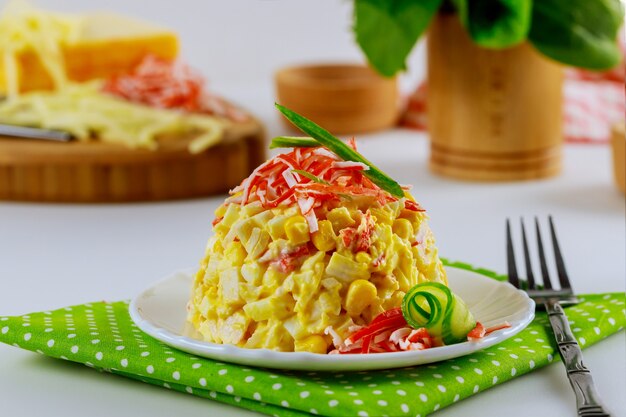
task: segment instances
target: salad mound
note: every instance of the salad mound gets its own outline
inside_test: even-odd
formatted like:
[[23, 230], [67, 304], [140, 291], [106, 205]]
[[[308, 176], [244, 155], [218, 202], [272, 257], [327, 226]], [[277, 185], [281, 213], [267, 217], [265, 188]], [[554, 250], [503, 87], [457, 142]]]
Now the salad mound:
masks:
[[[214, 236], [210, 238], [200, 268], [195, 277], [188, 315], [189, 320], [206, 341], [250, 348], [265, 348], [282, 351], [305, 351], [317, 353], [339, 352], [354, 333], [366, 328], [382, 314], [401, 307], [405, 296], [416, 284], [429, 282], [447, 285], [446, 277], [425, 212], [404, 187], [397, 186], [393, 194], [388, 190], [390, 180], [357, 153], [355, 141], [324, 146], [309, 139], [279, 138], [274, 143], [295, 146], [290, 152], [280, 154], [261, 165], [232, 192], [230, 196], [216, 211], [213, 224]], [[343, 159], [337, 155], [356, 155], [364, 162]], [[376, 340], [370, 340], [366, 337], [368, 350], [376, 351]]]

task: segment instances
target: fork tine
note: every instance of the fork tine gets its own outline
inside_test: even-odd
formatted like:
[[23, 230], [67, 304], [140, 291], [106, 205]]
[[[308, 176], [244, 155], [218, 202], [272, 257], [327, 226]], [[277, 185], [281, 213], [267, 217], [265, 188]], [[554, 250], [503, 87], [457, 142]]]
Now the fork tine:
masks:
[[510, 222], [507, 217], [506, 224], [507, 248], [507, 257], [508, 277], [508, 281], [516, 288], [520, 288], [519, 282], [519, 278], [517, 272], [514, 252], [511, 235]]
[[521, 218], [520, 221], [521, 225], [523, 245], [525, 262], [527, 282], [529, 291], [536, 289], [535, 280], [530, 259], [530, 257], [527, 240], [523, 218]]
[[555, 229], [553, 222], [552, 216], [549, 216], [549, 222], [554, 253], [555, 257], [556, 265], [561, 289], [571, 289], [571, 285], [565, 267], [564, 261], [561, 253], [556, 234]]
[[543, 284], [544, 288], [549, 290], [553, 289], [550, 279], [549, 273], [547, 267], [544, 249], [541, 236], [538, 219], [535, 217], [536, 234], [538, 247]]

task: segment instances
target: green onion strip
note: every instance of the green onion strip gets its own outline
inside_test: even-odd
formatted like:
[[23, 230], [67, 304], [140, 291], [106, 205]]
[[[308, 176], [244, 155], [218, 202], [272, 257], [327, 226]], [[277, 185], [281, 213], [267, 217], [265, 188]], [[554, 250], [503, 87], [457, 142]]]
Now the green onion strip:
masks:
[[304, 170], [292, 169], [291, 171], [298, 174], [303, 176], [313, 181], [314, 182], [327, 185], [330, 185], [330, 183]]
[[[375, 166], [360, 154], [344, 143], [329, 132], [310, 120], [291, 110], [277, 103], [274, 105], [288, 120], [303, 132], [309, 135], [321, 145], [327, 148], [345, 161], [351, 161], [363, 163], [370, 168], [362, 173], [381, 188], [397, 198], [404, 198], [404, 192], [398, 183]], [[303, 138], [281, 137], [283, 143], [289, 140], [304, 144], [309, 147], [311, 146], [309, 141]], [[276, 141], [272, 142], [276, 147]]]
[[310, 147], [318, 147], [322, 145], [319, 142], [309, 137], [278, 136], [273, 138], [270, 144], [269, 149], [283, 148], [304, 147], [312, 148]]

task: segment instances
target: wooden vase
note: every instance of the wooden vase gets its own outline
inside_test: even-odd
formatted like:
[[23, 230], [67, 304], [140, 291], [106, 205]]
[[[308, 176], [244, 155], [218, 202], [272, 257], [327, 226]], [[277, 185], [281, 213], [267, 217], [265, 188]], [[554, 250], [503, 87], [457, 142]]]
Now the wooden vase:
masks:
[[503, 181], [535, 179], [553, 176], [560, 172], [561, 164], [562, 134], [562, 70], [560, 66], [544, 58], [527, 43], [503, 50], [491, 50], [475, 46], [455, 14], [440, 13], [434, 20], [428, 36], [428, 119], [431, 142], [430, 168], [437, 174], [464, 180]]

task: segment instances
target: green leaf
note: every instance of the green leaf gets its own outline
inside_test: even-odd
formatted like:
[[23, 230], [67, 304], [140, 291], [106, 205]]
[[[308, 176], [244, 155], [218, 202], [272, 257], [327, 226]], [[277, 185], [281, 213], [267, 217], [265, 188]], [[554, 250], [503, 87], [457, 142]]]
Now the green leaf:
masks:
[[307, 134], [341, 158], [347, 161], [361, 162], [367, 165], [369, 169], [362, 172], [365, 175], [382, 189], [388, 192], [398, 198], [404, 198], [404, 192], [399, 184], [380, 170], [373, 164], [357, 152], [327, 131], [315, 123], [293, 111], [275, 102], [276, 108], [292, 123], [302, 131]]
[[541, 0], [535, 2], [533, 7], [532, 22], [529, 38], [532, 44], [543, 54], [555, 60], [568, 65], [595, 70], [609, 69], [617, 65], [622, 60], [622, 54], [616, 41], [618, 31], [623, 19], [623, 11], [619, 0]]
[[316, 140], [309, 137], [299, 137], [283, 136], [279, 136], [272, 139], [269, 147], [270, 149], [281, 148], [309, 147], [318, 147], [321, 145]]
[[526, 39], [531, 25], [532, 0], [453, 0], [461, 21], [475, 43], [482, 47], [499, 49], [513, 46], [522, 42]]
[[442, 1], [443, 0], [355, 0], [354, 14], [356, 39], [371, 65], [382, 75], [389, 77], [406, 68], [405, 61], [420, 36], [424, 33]]

